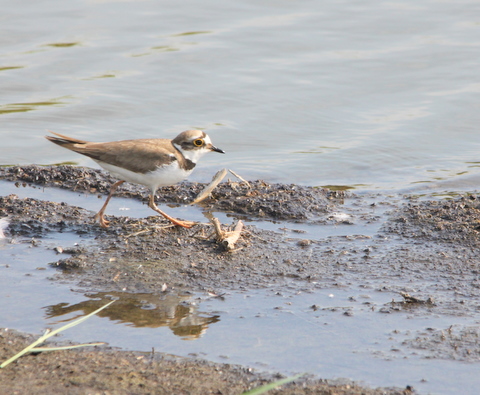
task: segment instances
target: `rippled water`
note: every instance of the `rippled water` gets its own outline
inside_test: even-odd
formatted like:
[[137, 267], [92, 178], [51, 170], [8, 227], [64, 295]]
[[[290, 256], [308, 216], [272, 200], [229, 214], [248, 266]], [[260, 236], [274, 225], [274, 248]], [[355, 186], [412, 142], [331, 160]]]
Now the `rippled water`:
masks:
[[478, 109], [480, 24], [477, 19], [480, 3], [473, 1], [404, 1], [400, 2], [354, 1], [317, 2], [189, 1], [117, 1], [19, 2], [4, 0], [1, 14], [0, 71], [2, 90], [0, 106], [1, 164], [52, 163], [71, 161], [94, 167], [94, 162], [49, 144], [42, 136], [49, 130], [98, 141], [144, 137], [174, 137], [178, 132], [191, 127], [205, 128], [228, 154], [221, 157], [210, 155], [192, 178], [205, 181], [219, 167], [231, 167], [245, 177], [313, 185], [341, 185], [363, 189], [390, 189], [419, 188], [415, 183], [435, 183], [435, 189], [476, 188], [479, 182], [480, 113]]

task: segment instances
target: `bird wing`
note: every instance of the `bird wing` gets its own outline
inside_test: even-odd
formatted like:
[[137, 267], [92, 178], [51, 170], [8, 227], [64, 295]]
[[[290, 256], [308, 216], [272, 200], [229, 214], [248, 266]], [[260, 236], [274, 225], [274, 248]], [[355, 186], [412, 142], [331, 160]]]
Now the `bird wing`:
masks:
[[89, 143], [84, 145], [76, 144], [73, 150], [84, 155], [88, 156], [97, 161], [121, 167], [131, 171], [145, 173], [156, 170], [157, 168], [168, 165], [177, 160], [178, 160], [176, 151], [170, 141], [165, 139], [142, 139], [140, 140], [129, 140], [105, 143]]
[[147, 139], [127, 140], [101, 143], [99, 142], [90, 142], [73, 138], [58, 133], [50, 132], [59, 137], [48, 136], [44, 136], [50, 141], [65, 148], [89, 157], [96, 161], [122, 167], [131, 171], [144, 173], [155, 170], [160, 167], [168, 165], [175, 161], [186, 161], [183, 157], [168, 139]]

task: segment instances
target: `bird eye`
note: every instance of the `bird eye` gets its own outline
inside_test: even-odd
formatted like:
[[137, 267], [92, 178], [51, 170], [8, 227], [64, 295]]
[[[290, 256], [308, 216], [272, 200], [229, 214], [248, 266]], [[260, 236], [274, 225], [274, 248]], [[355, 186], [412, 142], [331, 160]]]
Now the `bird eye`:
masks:
[[197, 139], [193, 141], [193, 144], [197, 147], [201, 147], [204, 143], [205, 142], [201, 139]]

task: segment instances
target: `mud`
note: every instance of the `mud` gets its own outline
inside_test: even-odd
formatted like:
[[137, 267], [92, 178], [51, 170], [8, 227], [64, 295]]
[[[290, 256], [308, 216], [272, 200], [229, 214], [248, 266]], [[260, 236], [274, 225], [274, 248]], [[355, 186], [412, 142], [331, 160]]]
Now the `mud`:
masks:
[[[233, 213], [238, 216], [244, 214], [250, 218], [255, 217], [283, 220], [314, 220], [319, 215], [331, 211], [332, 207], [331, 201], [335, 199], [342, 199], [346, 193], [342, 191], [331, 191], [320, 188], [310, 188], [294, 185], [272, 184], [259, 180], [247, 183], [228, 180], [228, 182], [221, 184], [213, 191], [211, 199], [203, 201], [200, 205], [209, 210], [217, 210]], [[108, 194], [111, 186], [117, 180], [99, 170], [68, 166], [26, 166], [22, 167], [8, 167], [0, 168], [0, 178], [11, 181], [31, 183], [93, 193]], [[161, 203], [188, 204], [202, 191], [205, 185], [185, 182], [178, 185], [160, 188], [157, 192], [156, 202]], [[147, 193], [146, 188], [133, 184], [126, 183], [117, 190], [116, 196], [146, 200]]]
[[[107, 347], [100, 347], [94, 350], [85, 349], [46, 353], [31, 355], [5, 368], [0, 372], [1, 376], [0, 388], [2, 393], [39, 395], [50, 394], [171, 394], [179, 395], [196, 394], [216, 394], [235, 395], [282, 378], [280, 375], [257, 373], [248, 368], [227, 364], [216, 364], [201, 360], [177, 357], [154, 352], [150, 353], [127, 352]], [[269, 394], [299, 394], [352, 395], [361, 393], [367, 395], [394, 395], [411, 394], [410, 390], [382, 389], [367, 389], [352, 383], [338, 383], [308, 377], [304, 377], [277, 390], [269, 391]], [[34, 336], [1, 330], [0, 335], [1, 342], [0, 359], [4, 359], [14, 354], [35, 340]]]
[[[142, 219], [135, 219], [128, 217], [108, 217], [111, 221], [109, 229], [103, 229], [92, 222], [93, 212], [61, 203], [41, 201], [34, 199], [19, 199], [14, 195], [0, 198], [0, 216], [9, 216], [11, 223], [9, 229], [12, 235], [39, 238], [47, 232], [58, 231], [69, 231], [96, 237], [96, 247], [70, 249], [64, 249], [58, 261], [51, 264], [67, 270], [88, 269], [90, 274], [84, 277], [82, 284], [111, 291], [122, 290], [129, 292], [156, 292], [160, 284], [167, 284], [170, 289], [182, 290], [187, 289], [207, 290], [215, 292], [218, 286], [243, 289], [262, 287], [284, 277], [312, 280], [324, 272], [317, 262], [305, 265], [305, 248], [295, 240], [285, 239], [281, 233], [260, 230], [253, 226], [246, 226], [234, 252], [226, 253], [216, 244], [212, 226], [208, 223], [195, 225], [192, 229], [174, 228], [158, 215]], [[263, 210], [263, 214], [270, 213], [277, 220], [280, 216], [275, 209], [280, 203], [275, 201], [276, 196], [286, 193], [287, 197], [282, 197], [282, 218], [316, 217], [334, 209], [333, 199], [327, 191], [319, 189], [268, 184], [258, 180], [248, 189], [250, 196], [241, 205], [240, 214], [244, 214], [247, 208], [252, 215], [258, 214], [258, 207], [271, 207]], [[74, 190], [97, 191], [107, 192], [112, 179], [98, 171], [65, 166], [49, 168], [32, 166], [24, 168], [0, 168], [0, 177], [17, 182], [33, 182], [39, 185], [69, 187]], [[213, 197], [203, 207], [209, 209], [219, 209], [219, 205], [228, 206], [228, 211], [239, 205], [240, 186], [226, 182], [216, 192], [217, 198]], [[204, 185], [186, 184], [176, 188], [187, 191], [188, 198], [178, 197], [174, 188], [165, 188], [160, 191], [162, 198], [172, 197], [172, 202], [191, 201]], [[128, 185], [119, 195], [140, 198], [144, 190], [133, 192], [136, 186]], [[309, 207], [306, 211], [299, 214], [300, 207]], [[316, 204], [306, 204], [310, 200]], [[116, 276], [120, 271], [123, 276]]]
[[[225, 290], [248, 289], [284, 284], [286, 279], [298, 279], [314, 288], [347, 286], [354, 279], [363, 278], [363, 287], [399, 292], [398, 300], [384, 306], [381, 312], [389, 314], [405, 309], [413, 315], [443, 314], [453, 316], [468, 316], [478, 312], [477, 300], [480, 295], [480, 261], [478, 254], [480, 223], [480, 201], [474, 194], [447, 201], [405, 199], [407, 203], [396, 203], [381, 195], [366, 197], [292, 185], [269, 184], [263, 181], [244, 183], [229, 181], [222, 184], [202, 206], [204, 210], [223, 211], [236, 218], [249, 217], [289, 220], [292, 227], [274, 232], [247, 225], [234, 252], [225, 252], [217, 245], [209, 223], [199, 224], [190, 229], [176, 229], [157, 216], [140, 219], [108, 216], [112, 226], [105, 230], [92, 222], [93, 212], [77, 207], [13, 195], [0, 197], [0, 218], [8, 216], [10, 224], [5, 231], [7, 237], [24, 237], [40, 239], [50, 232], [74, 232], [96, 241], [68, 249], [58, 245], [58, 260], [52, 263], [90, 292], [129, 292], [151, 294], [197, 290], [220, 294]], [[157, 355], [148, 355], [103, 348], [99, 350], [72, 351], [27, 357], [2, 372], [1, 392], [10, 393], [32, 387], [36, 393], [141, 393], [236, 394], [275, 378], [255, 373], [246, 368]], [[114, 180], [100, 171], [67, 166], [49, 167], [28, 166], [0, 168], [0, 178], [21, 184], [25, 183], [105, 194]], [[480, 360], [480, 349], [476, 342], [477, 329], [435, 328], [404, 342], [405, 347], [422, 350], [429, 358], [451, 359], [472, 362]], [[368, 389], [349, 384], [331, 384], [317, 378], [309, 377], [274, 393], [302, 394], [411, 393], [410, 389]], [[357, 223], [376, 227], [372, 234], [358, 234], [310, 240], [295, 232], [295, 223], [320, 223], [328, 227], [348, 226]], [[158, 201], [178, 204], [192, 201], [205, 185], [187, 183], [160, 190]], [[29, 337], [8, 331], [1, 334], [3, 338], [0, 359], [4, 359], [29, 341]], [[145, 189], [126, 184], [120, 191], [120, 196], [144, 199]], [[190, 375], [181, 374], [187, 368]], [[349, 215], [338, 215], [339, 210]]]

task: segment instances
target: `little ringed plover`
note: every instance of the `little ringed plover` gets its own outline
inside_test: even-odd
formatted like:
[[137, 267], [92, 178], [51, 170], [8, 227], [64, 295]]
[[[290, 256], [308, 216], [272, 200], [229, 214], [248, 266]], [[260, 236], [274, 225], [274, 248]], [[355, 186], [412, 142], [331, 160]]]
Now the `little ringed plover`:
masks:
[[58, 137], [44, 136], [50, 141], [58, 145], [91, 158], [103, 168], [119, 179], [111, 188], [108, 196], [103, 206], [94, 218], [104, 228], [108, 227], [109, 222], [104, 217], [105, 210], [115, 190], [126, 181], [146, 186], [150, 189], [149, 202], [148, 206], [176, 225], [188, 228], [192, 226], [194, 222], [178, 220], [161, 211], [156, 205], [154, 199], [156, 191], [159, 187], [173, 185], [185, 179], [190, 175], [199, 159], [208, 152], [213, 151], [224, 154], [224, 151], [214, 146], [207, 134], [199, 130], [188, 130], [181, 133], [174, 139], [140, 139], [109, 142], [89, 142], [69, 137], [53, 132]]

